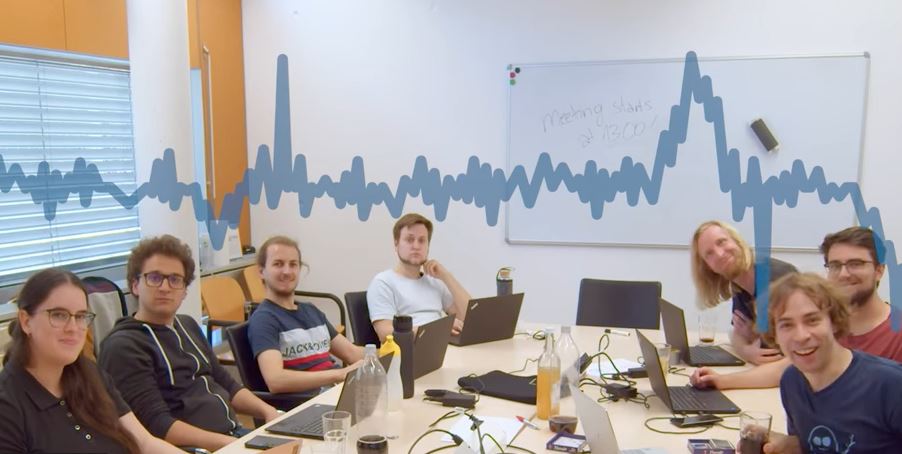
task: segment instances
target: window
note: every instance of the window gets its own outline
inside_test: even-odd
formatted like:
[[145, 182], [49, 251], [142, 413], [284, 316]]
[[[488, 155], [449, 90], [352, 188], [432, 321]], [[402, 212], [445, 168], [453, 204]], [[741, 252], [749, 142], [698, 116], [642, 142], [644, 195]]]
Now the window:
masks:
[[[125, 194], [134, 193], [136, 186], [130, 92], [130, 77], [127, 61], [0, 45], [0, 286], [20, 282], [36, 270], [51, 266], [62, 266], [79, 273], [124, 264], [130, 250], [140, 237], [137, 209], [125, 209], [110, 195], [84, 192], [91, 197], [89, 207], [82, 206], [78, 190], [86, 187], [85, 183], [65, 181], [61, 177], [72, 172], [77, 158], [82, 158], [88, 167], [95, 166], [102, 181], [115, 183]], [[59, 199], [57, 204], [34, 203]], [[18, 175], [24, 175], [27, 180], [24, 185]]]

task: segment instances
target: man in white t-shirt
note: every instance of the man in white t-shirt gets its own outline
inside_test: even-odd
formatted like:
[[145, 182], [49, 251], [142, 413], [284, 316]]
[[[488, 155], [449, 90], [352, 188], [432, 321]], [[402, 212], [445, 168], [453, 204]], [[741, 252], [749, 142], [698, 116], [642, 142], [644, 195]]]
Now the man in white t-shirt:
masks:
[[447, 314], [456, 316], [451, 333], [458, 334], [462, 326], [467, 304], [471, 296], [447, 269], [437, 261], [428, 259], [429, 247], [433, 230], [432, 221], [418, 214], [410, 213], [401, 217], [395, 224], [393, 230], [394, 242], [399, 261], [395, 267], [377, 274], [373, 279], [367, 291], [367, 299], [370, 316], [375, 330], [381, 340], [393, 332], [392, 319], [397, 315], [407, 315], [412, 317], [414, 327], [426, 324]]

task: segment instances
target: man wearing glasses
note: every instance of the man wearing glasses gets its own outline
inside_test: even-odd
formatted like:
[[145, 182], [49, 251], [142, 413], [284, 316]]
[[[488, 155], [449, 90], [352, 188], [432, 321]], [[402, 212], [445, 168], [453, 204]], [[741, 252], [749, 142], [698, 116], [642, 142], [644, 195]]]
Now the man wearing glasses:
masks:
[[898, 332], [892, 330], [890, 320], [891, 306], [880, 298], [877, 289], [887, 266], [880, 260], [877, 250], [877, 245], [880, 241], [871, 230], [863, 227], [852, 227], [826, 236], [820, 248], [824, 256], [828, 279], [839, 287], [850, 299], [850, 324], [849, 335], [838, 340], [844, 347], [869, 353], [902, 362], [902, 331]]
[[[902, 332], [892, 331], [890, 317], [891, 306], [882, 300], [876, 290], [885, 271], [885, 264], [881, 263], [877, 251], [878, 243], [882, 241], [869, 229], [862, 227], [852, 227], [827, 235], [820, 247], [824, 260], [828, 280], [837, 286], [849, 299], [849, 334], [837, 339], [843, 347], [902, 362]], [[698, 388], [713, 387], [721, 389], [776, 387], [789, 361], [784, 360], [767, 366], [730, 374], [720, 374], [707, 367], [697, 368], [689, 381]]]
[[238, 422], [235, 411], [270, 421], [278, 415], [277, 411], [237, 383], [219, 363], [196, 321], [189, 316], [176, 314], [186, 294], [186, 288], [194, 278], [195, 265], [189, 248], [170, 234], [142, 240], [131, 252], [127, 267], [127, 276], [131, 292], [138, 299], [139, 307], [134, 316], [120, 319], [101, 345], [99, 363], [113, 378], [118, 389], [143, 425], [154, 435], [178, 446], [190, 446], [214, 451], [228, 444], [244, 432]]

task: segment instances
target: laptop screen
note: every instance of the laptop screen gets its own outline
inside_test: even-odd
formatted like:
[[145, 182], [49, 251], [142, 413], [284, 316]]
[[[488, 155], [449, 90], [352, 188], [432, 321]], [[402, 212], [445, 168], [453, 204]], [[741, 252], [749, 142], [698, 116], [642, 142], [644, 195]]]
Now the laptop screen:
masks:
[[654, 345], [637, 329], [636, 332], [650, 383], [656, 395], [666, 404], [669, 409], [673, 408], [665, 377]]

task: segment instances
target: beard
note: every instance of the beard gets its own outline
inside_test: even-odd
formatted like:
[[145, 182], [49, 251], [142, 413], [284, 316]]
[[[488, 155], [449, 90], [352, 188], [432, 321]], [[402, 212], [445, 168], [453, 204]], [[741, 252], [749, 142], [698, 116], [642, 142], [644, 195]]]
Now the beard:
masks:
[[425, 264], [429, 257], [425, 257], [420, 260], [415, 261], [403, 258], [399, 255], [399, 260], [406, 265], [417, 267], [421, 267], [424, 263]]
[[724, 272], [723, 277], [729, 280], [734, 280], [747, 270], [743, 267], [741, 261], [741, 257], [737, 254], [736, 254], [733, 261], [730, 265]]
[[872, 286], [868, 288], [863, 290], [859, 290], [851, 294], [849, 301], [850, 305], [857, 307], [863, 306], [873, 295], [876, 291], [876, 286]]

